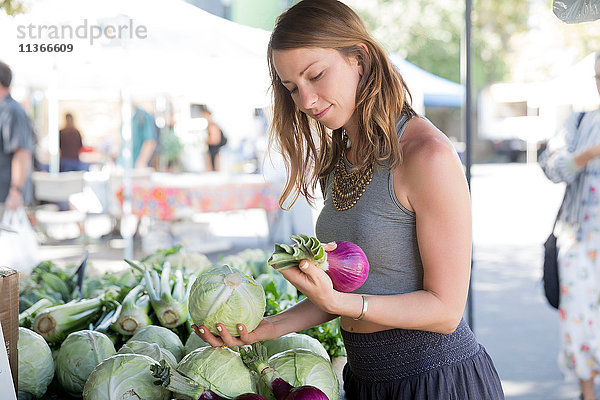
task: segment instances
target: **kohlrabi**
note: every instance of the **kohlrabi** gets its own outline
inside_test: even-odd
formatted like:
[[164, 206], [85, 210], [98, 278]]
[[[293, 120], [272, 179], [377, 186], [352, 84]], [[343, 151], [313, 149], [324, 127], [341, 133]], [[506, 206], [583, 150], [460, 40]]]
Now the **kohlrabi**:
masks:
[[51, 351], [47, 343], [42, 336], [31, 330], [20, 327], [17, 346], [18, 354], [18, 374], [19, 392], [27, 393], [37, 398], [41, 397], [46, 391], [48, 386], [54, 377], [55, 367]]
[[254, 330], [262, 320], [266, 305], [266, 299], [263, 287], [252, 278], [227, 265], [212, 269], [200, 275], [195, 281], [192, 287], [189, 300], [189, 309], [192, 320], [197, 326], [204, 325], [214, 334], [218, 336], [217, 323], [223, 324], [232, 336], [239, 336], [236, 324], [244, 324], [249, 332]]
[[87, 330], [70, 333], [62, 343], [56, 359], [56, 375], [62, 387], [73, 396], [80, 397], [85, 383], [92, 371], [100, 362], [116, 353], [113, 343], [105, 334], [95, 331]]
[[256, 392], [255, 382], [250, 371], [244, 364], [239, 353], [226, 347], [206, 347], [196, 349], [182, 359], [176, 369], [168, 367], [165, 363], [161, 363], [161, 368], [153, 367], [154, 376], [161, 382], [156, 382], [178, 395], [186, 396], [196, 399], [211, 399], [215, 397], [206, 397], [215, 394], [230, 399], [243, 394]]
[[267, 262], [279, 271], [298, 265], [304, 259], [310, 260], [318, 267], [322, 269], [328, 274], [332, 281], [334, 289], [341, 292], [350, 292], [359, 288], [366, 281], [369, 271], [369, 264], [366, 256], [361, 248], [356, 244], [345, 241], [337, 241], [335, 250], [326, 252], [317, 238], [299, 234], [290, 237], [296, 243], [292, 246], [285, 244], [276, 244], [274, 252]]
[[150, 325], [140, 329], [128, 340], [131, 341], [139, 341], [153, 343], [157, 344], [164, 349], [169, 350], [179, 363], [179, 361], [184, 355], [184, 346], [179, 336], [172, 331], [164, 327], [154, 325]]
[[[294, 377], [283, 378], [277, 369], [271, 366], [265, 359], [267, 353], [264, 347], [258, 343], [251, 347], [247, 346], [241, 349], [242, 360], [245, 364], [259, 375], [259, 382], [262, 394], [271, 399], [280, 400], [322, 400], [337, 399], [337, 397], [329, 397], [319, 388], [310, 384], [300, 382], [296, 383], [297, 379]], [[291, 382], [296, 384], [292, 386]]]
[[147, 356], [136, 354], [117, 354], [106, 359], [93, 370], [86, 382], [83, 389], [83, 400], [112, 400], [133, 399], [156, 400], [167, 400], [172, 398], [168, 389], [155, 385], [150, 367], [159, 363]]

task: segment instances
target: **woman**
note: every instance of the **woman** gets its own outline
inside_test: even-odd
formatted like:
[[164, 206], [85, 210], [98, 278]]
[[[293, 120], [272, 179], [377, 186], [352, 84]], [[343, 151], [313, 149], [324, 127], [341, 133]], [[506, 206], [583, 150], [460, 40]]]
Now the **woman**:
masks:
[[[598, 189], [600, 185], [600, 109], [590, 112], [572, 114], [565, 122], [563, 127], [549, 143], [546, 149], [540, 156], [539, 162], [548, 178], [555, 182], [567, 182], [564, 204], [561, 209], [556, 225], [560, 292], [559, 316], [560, 336], [559, 365], [567, 376], [577, 376], [581, 391], [581, 398], [585, 400], [596, 400], [593, 378], [600, 372], [600, 348], [597, 343], [600, 336], [600, 304], [598, 300], [600, 293], [600, 262], [596, 256], [600, 248], [600, 223]], [[595, 82], [600, 95], [600, 50], [595, 56]]]
[[298, 3], [279, 17], [271, 37], [268, 53], [274, 96], [274, 113], [271, 138], [281, 148], [288, 167], [288, 178], [280, 203], [300, 195], [310, 198], [318, 180], [323, 180], [325, 204], [316, 225], [317, 237], [324, 242], [347, 240], [357, 244], [365, 251], [370, 263], [370, 274], [364, 285], [353, 293], [336, 292], [327, 274], [305, 260], [298, 267], [282, 271], [283, 275], [308, 298], [289, 310], [267, 318], [251, 333], [239, 324], [239, 338], [234, 338], [220, 325], [220, 338], [211, 335], [204, 326], [196, 327], [196, 332], [211, 345], [239, 345], [276, 337], [315, 326], [340, 316], [348, 359], [344, 372], [344, 387], [348, 399], [504, 399], [501, 385], [491, 360], [462, 319], [469, 281], [471, 248], [471, 222], [469, 192], [460, 161], [449, 140], [427, 120], [417, 117], [407, 99], [408, 91], [401, 77], [369, 34], [360, 18], [344, 4], [334, 0], [306, 0]]

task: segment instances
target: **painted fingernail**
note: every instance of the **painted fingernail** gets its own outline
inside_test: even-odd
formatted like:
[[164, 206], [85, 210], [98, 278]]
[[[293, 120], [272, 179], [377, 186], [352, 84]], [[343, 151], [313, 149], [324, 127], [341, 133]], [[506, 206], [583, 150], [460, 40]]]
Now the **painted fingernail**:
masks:
[[199, 331], [202, 335], [203, 334], [205, 333], [204, 329], [200, 328]]
[[332, 246], [337, 244], [335, 243], [337, 242], [333, 241], [328, 243], [327, 244]]
[[308, 268], [308, 263], [307, 261], [303, 261], [302, 263], [301, 261], [300, 268], [304, 269]]
[[220, 332], [222, 332], [222, 327], [221, 326], [217, 326], [217, 330]]
[[239, 325], [241, 326], [238, 326], [238, 330], [241, 331], [243, 331], [243, 326]]

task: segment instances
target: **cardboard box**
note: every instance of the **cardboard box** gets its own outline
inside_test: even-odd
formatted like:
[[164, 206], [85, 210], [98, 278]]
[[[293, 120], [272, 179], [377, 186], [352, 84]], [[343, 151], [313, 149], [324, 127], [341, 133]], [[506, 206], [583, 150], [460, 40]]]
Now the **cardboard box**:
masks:
[[17, 271], [9, 268], [0, 266], [0, 322], [2, 325], [2, 329], [14, 385], [16, 392], [18, 387], [18, 353], [17, 348], [18, 336], [19, 292], [19, 275]]

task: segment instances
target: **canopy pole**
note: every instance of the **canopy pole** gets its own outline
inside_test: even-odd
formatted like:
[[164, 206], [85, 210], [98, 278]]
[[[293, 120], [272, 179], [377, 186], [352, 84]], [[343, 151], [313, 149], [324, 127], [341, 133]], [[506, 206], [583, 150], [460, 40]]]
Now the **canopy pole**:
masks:
[[59, 120], [59, 110], [58, 89], [59, 85], [58, 80], [58, 75], [56, 63], [54, 63], [51, 75], [51, 79], [46, 93], [48, 104], [48, 139], [49, 161], [49, 172], [58, 175], [60, 168]]
[[[465, 29], [463, 33], [461, 52], [461, 81], [465, 88], [465, 99], [463, 109], [465, 146], [465, 170], [469, 191], [471, 190], [471, 167], [472, 161], [471, 157], [472, 143], [472, 87], [471, 76], [472, 72], [471, 35], [472, 19], [471, 21], [472, 7], [472, 0], [466, 0], [465, 9]], [[471, 329], [474, 330], [472, 285], [472, 278], [468, 287], [467, 308], [467, 321]], [[471, 259], [471, 279], [473, 268], [473, 249], [471, 249], [472, 256]]]
[[133, 155], [132, 130], [132, 107], [131, 94], [128, 89], [124, 88], [121, 92], [121, 115], [122, 119], [121, 134], [122, 157], [124, 170], [123, 177], [123, 203], [121, 225], [121, 235], [125, 241], [124, 256], [125, 259], [133, 259], [134, 253], [134, 242], [133, 238], [137, 221], [132, 211], [132, 177]]

